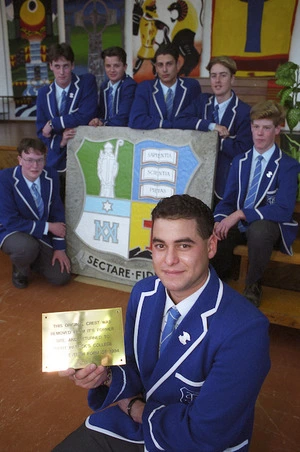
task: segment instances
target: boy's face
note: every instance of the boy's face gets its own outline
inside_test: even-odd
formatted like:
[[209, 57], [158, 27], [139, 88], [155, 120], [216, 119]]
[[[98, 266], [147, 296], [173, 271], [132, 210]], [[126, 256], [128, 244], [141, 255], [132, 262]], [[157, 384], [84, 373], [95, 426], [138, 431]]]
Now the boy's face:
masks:
[[173, 56], [169, 54], [162, 54], [157, 56], [155, 66], [157, 75], [161, 82], [166, 86], [171, 87], [176, 81], [179, 68], [179, 63], [175, 60]]
[[280, 133], [281, 127], [279, 124], [276, 128], [272, 120], [268, 119], [254, 119], [251, 124], [252, 135], [255, 148], [260, 154], [262, 154], [271, 148], [275, 141], [275, 137]]
[[45, 157], [40, 151], [30, 148], [28, 153], [22, 152], [21, 156], [18, 156], [19, 165], [22, 167], [22, 175], [30, 181], [33, 182], [39, 177], [43, 170], [45, 163]]
[[55, 80], [58, 86], [64, 89], [65, 88], [71, 83], [72, 77], [72, 71], [74, 67], [74, 63], [65, 59], [64, 57], [60, 57], [59, 59], [51, 62], [49, 66], [53, 73], [55, 78]]
[[228, 68], [219, 63], [215, 63], [211, 68], [210, 73], [210, 81], [212, 90], [215, 95], [220, 101], [224, 101], [230, 98], [232, 86], [234, 81], [234, 77]]
[[112, 84], [116, 83], [123, 78], [125, 71], [126, 73], [127, 66], [116, 56], [106, 56], [104, 60], [104, 66], [107, 77], [108, 77]]
[[195, 219], [165, 219], [159, 218], [154, 221], [152, 232], [152, 256], [153, 264], [156, 275], [160, 278], [170, 295], [175, 305], [196, 291], [203, 285], [206, 280], [208, 273], [209, 260], [215, 255], [217, 248], [217, 239], [215, 235], [206, 240], [202, 239], [197, 230], [197, 224]]

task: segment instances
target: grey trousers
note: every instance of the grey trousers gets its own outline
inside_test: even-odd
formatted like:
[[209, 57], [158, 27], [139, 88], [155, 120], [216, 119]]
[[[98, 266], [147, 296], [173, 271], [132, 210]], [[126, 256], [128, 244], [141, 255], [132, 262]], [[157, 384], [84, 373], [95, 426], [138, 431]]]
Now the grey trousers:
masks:
[[273, 250], [278, 244], [280, 237], [280, 231], [278, 223], [265, 220], [259, 220], [250, 224], [246, 232], [242, 234], [237, 228], [233, 228], [229, 231], [227, 239], [218, 242], [218, 247], [216, 255], [211, 262], [221, 279], [226, 279], [231, 277], [231, 271], [233, 267], [233, 250], [236, 245], [243, 244], [247, 244], [248, 248], [248, 260], [249, 262], [246, 280], [246, 286], [260, 281], [269, 262]]
[[63, 285], [69, 282], [71, 275], [65, 271], [61, 272], [60, 265], [57, 260], [52, 266], [53, 249], [28, 234], [20, 232], [16, 232], [5, 239], [1, 249], [10, 257], [11, 261], [23, 275], [28, 276], [32, 270], [43, 275], [52, 285]]
[[115, 438], [93, 430], [89, 429], [83, 423], [78, 429], [73, 432], [52, 450], [52, 452], [124, 452], [144, 452], [144, 445], [133, 443]]

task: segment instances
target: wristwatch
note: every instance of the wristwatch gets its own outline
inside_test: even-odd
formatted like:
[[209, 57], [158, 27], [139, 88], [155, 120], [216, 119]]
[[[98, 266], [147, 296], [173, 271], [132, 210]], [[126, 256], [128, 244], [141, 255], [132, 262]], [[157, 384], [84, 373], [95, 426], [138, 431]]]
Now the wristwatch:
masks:
[[52, 120], [49, 120], [48, 122], [49, 126], [53, 129], [54, 128], [52, 122]]

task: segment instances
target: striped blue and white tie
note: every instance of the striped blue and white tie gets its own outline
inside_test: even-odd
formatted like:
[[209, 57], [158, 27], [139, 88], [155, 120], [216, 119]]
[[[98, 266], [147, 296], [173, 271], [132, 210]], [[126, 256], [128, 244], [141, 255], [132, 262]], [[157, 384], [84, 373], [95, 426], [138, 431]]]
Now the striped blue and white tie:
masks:
[[171, 88], [169, 88], [167, 92], [165, 100], [166, 104], [167, 112], [167, 118], [170, 119], [172, 114], [173, 106], [173, 92]]
[[180, 316], [181, 315], [178, 310], [174, 307], [173, 307], [169, 309], [168, 314], [167, 321], [163, 330], [161, 339], [160, 350], [160, 354], [164, 350], [175, 328], [176, 323]]
[[108, 118], [111, 118], [114, 114], [114, 103], [113, 88], [110, 86], [108, 93]]
[[31, 187], [31, 192], [33, 197], [39, 213], [39, 217], [41, 218], [44, 212], [44, 203], [42, 198], [38, 190], [37, 185], [36, 183], [33, 183]]
[[219, 106], [217, 103], [216, 106], [214, 108], [213, 113], [213, 117], [214, 123], [219, 124]]
[[64, 115], [65, 113], [67, 97], [67, 94], [65, 90], [62, 91], [61, 99], [61, 103], [59, 113], [60, 111], [60, 115]]
[[262, 162], [263, 156], [259, 155], [261, 156], [258, 156], [256, 160], [257, 160], [256, 164], [252, 181], [250, 186], [244, 203], [244, 209], [251, 208], [254, 206], [259, 183], [261, 175], [262, 166]]

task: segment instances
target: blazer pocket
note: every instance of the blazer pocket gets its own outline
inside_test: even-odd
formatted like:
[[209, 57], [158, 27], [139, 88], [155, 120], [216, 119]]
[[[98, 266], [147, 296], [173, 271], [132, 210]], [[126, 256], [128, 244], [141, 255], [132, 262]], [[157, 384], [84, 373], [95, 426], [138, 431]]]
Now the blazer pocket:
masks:
[[189, 379], [185, 377], [181, 374], [178, 372], [175, 373], [175, 378], [176, 378], [181, 381], [187, 385], [188, 385], [195, 388], [201, 388], [205, 381], [194, 381]]
[[265, 196], [266, 203], [267, 205], [271, 205], [275, 203], [276, 194], [278, 189], [274, 189], [276, 190], [268, 191], [266, 194], [266, 198]]

